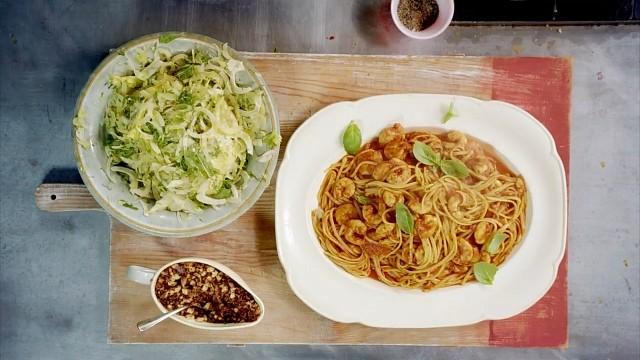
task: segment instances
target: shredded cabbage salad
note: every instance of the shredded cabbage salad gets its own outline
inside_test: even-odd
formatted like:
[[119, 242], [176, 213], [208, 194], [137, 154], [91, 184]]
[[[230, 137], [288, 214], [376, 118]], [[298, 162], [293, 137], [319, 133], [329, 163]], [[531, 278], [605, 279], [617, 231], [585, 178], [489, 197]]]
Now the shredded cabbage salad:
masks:
[[113, 90], [105, 112], [102, 136], [109, 168], [128, 184], [130, 192], [140, 199], [145, 214], [165, 210], [188, 213], [197, 213], [209, 206], [217, 207], [239, 199], [239, 195], [251, 176], [247, 169], [247, 162], [251, 156], [262, 162], [269, 161], [281, 139], [279, 133], [263, 131], [268, 120], [264, 92], [251, 77], [241, 62], [231, 57], [226, 46], [207, 52], [199, 48], [186, 53], [173, 53], [161, 44], [156, 44], [152, 48], [125, 55], [130, 72], [124, 75], [112, 75], [108, 83]]

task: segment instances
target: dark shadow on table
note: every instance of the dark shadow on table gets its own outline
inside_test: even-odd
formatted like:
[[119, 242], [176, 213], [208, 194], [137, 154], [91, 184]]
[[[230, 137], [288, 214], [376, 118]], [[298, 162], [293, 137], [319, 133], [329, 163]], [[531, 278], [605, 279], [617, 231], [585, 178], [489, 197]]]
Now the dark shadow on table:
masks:
[[46, 174], [42, 182], [45, 183], [53, 183], [76, 184], [83, 184], [82, 179], [77, 169], [78, 168], [70, 168], [54, 167]]
[[364, 0], [355, 0], [353, 7], [353, 21], [359, 34], [370, 42], [377, 45], [386, 45], [400, 38], [401, 34], [394, 25], [391, 15], [390, 8], [391, 0], [378, 1]]

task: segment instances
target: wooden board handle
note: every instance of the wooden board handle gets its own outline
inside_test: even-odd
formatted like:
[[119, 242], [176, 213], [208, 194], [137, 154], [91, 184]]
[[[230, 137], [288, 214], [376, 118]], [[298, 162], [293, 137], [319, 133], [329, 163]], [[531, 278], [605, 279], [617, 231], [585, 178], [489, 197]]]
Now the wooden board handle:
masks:
[[56, 212], [73, 211], [100, 210], [102, 209], [94, 199], [85, 186], [81, 184], [42, 184], [36, 189], [35, 196], [36, 207], [44, 211]]

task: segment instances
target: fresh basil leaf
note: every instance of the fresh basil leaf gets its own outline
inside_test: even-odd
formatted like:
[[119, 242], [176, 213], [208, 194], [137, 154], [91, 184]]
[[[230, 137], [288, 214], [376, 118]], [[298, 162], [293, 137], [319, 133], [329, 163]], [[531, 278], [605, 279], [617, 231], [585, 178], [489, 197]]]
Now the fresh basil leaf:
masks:
[[473, 266], [474, 275], [477, 281], [483, 284], [489, 284], [489, 285], [493, 283], [494, 277], [497, 271], [497, 266], [486, 262], [476, 262]]
[[347, 153], [353, 155], [357, 153], [360, 148], [362, 140], [360, 129], [354, 121], [351, 121], [345, 130], [343, 134], [342, 139], [343, 145]]
[[430, 146], [422, 142], [418, 141], [414, 143], [413, 150], [413, 154], [416, 159], [420, 162], [424, 164], [429, 165], [439, 166], [441, 161], [440, 155], [435, 152]]
[[502, 243], [506, 238], [507, 237], [504, 233], [496, 232], [488, 243], [486, 248], [488, 253], [491, 255], [495, 255], [499, 250]]
[[450, 103], [447, 111], [443, 116], [442, 123], [447, 123], [449, 120], [457, 115], [454, 109], [454, 105], [453, 101], [451, 102]]
[[170, 33], [166, 33], [159, 36], [159, 42], [164, 44], [169, 43], [174, 40], [178, 37], [176, 34]]
[[370, 199], [366, 196], [361, 194], [356, 193], [354, 196], [357, 202], [362, 205], [366, 205], [371, 203]]
[[452, 159], [448, 160], [443, 160], [440, 164], [441, 170], [447, 175], [453, 176], [458, 178], [463, 179], [469, 176], [469, 171], [464, 163], [456, 159]]
[[397, 203], [395, 207], [396, 223], [400, 229], [407, 234], [413, 234], [414, 222], [413, 216], [408, 208], [402, 203]]

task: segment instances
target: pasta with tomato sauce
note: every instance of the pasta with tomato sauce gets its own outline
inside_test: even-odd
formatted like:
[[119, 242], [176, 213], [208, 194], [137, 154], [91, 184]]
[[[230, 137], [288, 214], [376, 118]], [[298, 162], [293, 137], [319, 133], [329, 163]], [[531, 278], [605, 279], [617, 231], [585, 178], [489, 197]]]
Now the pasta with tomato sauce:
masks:
[[525, 228], [527, 200], [526, 186], [522, 177], [513, 173], [496, 156], [491, 147], [458, 131], [440, 132], [431, 130], [407, 131], [398, 123], [381, 131], [378, 137], [361, 147], [352, 155], [345, 155], [328, 169], [318, 193], [318, 208], [312, 212], [313, 227], [323, 250], [331, 261], [354, 276], [374, 278], [390, 286], [427, 290], [477, 281], [490, 284], [497, 269], [522, 239]]

